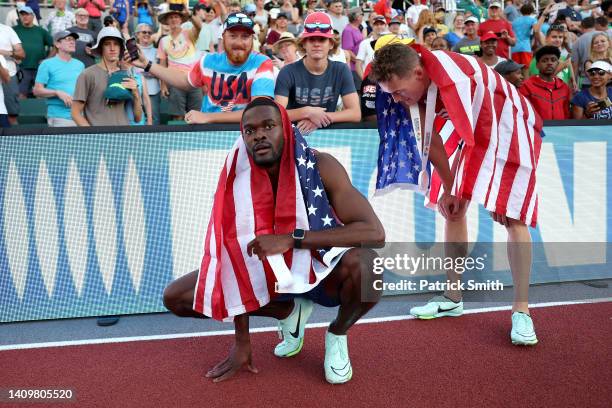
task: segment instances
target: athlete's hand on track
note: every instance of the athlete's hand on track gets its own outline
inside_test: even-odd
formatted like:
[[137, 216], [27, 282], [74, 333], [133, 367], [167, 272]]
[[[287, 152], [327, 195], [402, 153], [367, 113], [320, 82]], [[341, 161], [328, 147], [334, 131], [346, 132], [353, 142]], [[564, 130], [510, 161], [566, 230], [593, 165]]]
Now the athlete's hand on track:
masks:
[[266, 256], [285, 253], [289, 249], [293, 247], [293, 239], [291, 235], [280, 235], [270, 234], [268, 235], [260, 235], [247, 244], [247, 252], [249, 256], [257, 255], [260, 260], [263, 260]]
[[252, 355], [250, 343], [235, 343], [230, 351], [229, 356], [219, 363], [206, 373], [205, 377], [209, 378], [213, 378], [213, 382], [220, 382], [228, 379], [232, 377], [246, 365], [246, 367], [251, 373], [258, 374], [258, 369], [252, 364]]

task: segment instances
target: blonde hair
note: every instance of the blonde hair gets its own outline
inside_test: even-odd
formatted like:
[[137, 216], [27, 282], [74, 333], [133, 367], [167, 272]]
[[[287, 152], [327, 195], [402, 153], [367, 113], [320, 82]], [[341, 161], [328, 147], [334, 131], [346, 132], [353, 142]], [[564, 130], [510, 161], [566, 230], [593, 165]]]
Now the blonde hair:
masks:
[[[612, 45], [610, 40], [605, 33], [601, 32], [596, 34], [592, 36], [591, 44], [589, 50], [589, 58], [591, 61], [602, 60], [608, 60], [608, 61], [612, 60]], [[608, 47], [606, 53], [598, 56], [593, 53], [593, 46], [595, 39], [600, 37], [604, 37], [608, 42]]]
[[429, 10], [423, 10], [419, 15], [419, 17], [415, 26], [415, 32], [418, 33], [418, 32], [421, 28], [425, 26], [429, 26], [436, 27], [438, 23], [435, 18], [434, 14]]

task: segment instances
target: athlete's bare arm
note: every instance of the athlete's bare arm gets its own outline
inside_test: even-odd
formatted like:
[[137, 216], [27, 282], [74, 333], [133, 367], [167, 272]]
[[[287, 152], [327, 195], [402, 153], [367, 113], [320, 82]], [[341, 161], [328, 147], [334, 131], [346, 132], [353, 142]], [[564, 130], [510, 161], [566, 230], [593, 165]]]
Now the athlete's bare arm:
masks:
[[[324, 185], [322, 187], [326, 192], [331, 205], [344, 226], [318, 231], [307, 231], [304, 239], [301, 244], [302, 248], [315, 249], [334, 246], [339, 247], [381, 247], [384, 243], [385, 236], [383, 227], [368, 201], [352, 184], [343, 166], [331, 155], [318, 152], [317, 157], [317, 164]], [[293, 247], [293, 239], [291, 234], [277, 235], [260, 235], [247, 245], [247, 251], [249, 255], [257, 255], [261, 260], [266, 256], [283, 253]], [[333, 214], [323, 214], [317, 211], [315, 215], [322, 217], [333, 217]]]

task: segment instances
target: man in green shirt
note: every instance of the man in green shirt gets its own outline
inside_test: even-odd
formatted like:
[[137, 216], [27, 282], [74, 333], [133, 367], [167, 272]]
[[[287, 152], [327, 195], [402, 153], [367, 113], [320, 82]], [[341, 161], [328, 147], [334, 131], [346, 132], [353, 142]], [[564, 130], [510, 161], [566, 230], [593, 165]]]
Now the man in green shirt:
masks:
[[32, 91], [37, 72], [38, 67], [41, 61], [54, 53], [53, 40], [51, 36], [44, 28], [34, 25], [34, 12], [29, 6], [23, 6], [18, 9], [20, 23], [14, 29], [22, 43], [26, 56], [19, 65], [20, 69], [23, 73], [23, 77], [19, 84], [19, 92], [21, 98], [26, 98], [32, 95]]

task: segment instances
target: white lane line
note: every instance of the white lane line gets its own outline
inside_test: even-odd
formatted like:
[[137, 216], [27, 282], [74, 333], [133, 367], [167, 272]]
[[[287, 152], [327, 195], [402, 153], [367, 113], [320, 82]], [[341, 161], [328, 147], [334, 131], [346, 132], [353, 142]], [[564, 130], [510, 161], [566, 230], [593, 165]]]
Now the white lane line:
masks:
[[[16, 344], [0, 346], [0, 351], [42, 348], [74, 346], [85, 345], [118, 343], [175, 339], [230, 335], [234, 335], [234, 330], [220, 330], [218, 331], [213, 331], [189, 333], [179, 333], [160, 335], [139, 336], [91, 339], [36, 343]], [[600, 298], [596, 299], [588, 299], [571, 301], [538, 303], [529, 305], [530, 308], [538, 308], [582, 304], [612, 302], [612, 298]], [[415, 319], [410, 315], [400, 315], [398, 316], [392, 316], [362, 319], [356, 324], [364, 324]], [[489, 307], [465, 310], [463, 314], [472, 314], [511, 310], [511, 305], [506, 306]], [[277, 331], [277, 327], [263, 327], [250, 329], [250, 333], [272, 332]], [[306, 324], [306, 328], [319, 328], [328, 326], [328, 322]]]

